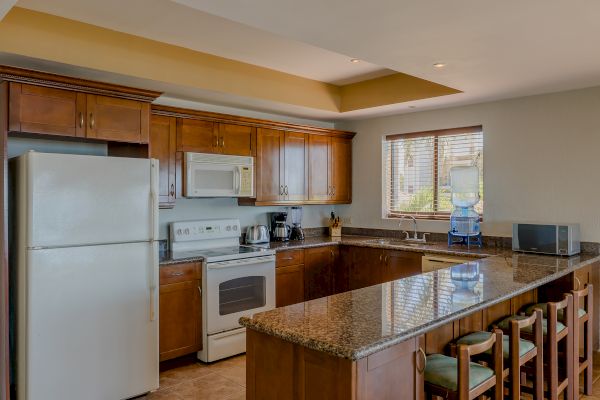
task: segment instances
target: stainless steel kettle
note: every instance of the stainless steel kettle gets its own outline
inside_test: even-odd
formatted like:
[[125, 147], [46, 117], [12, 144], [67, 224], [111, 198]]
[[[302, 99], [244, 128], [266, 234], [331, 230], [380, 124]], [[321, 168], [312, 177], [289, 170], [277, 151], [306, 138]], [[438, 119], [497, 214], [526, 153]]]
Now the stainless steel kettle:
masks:
[[246, 236], [245, 240], [247, 244], [268, 243], [270, 240], [267, 226], [263, 225], [255, 225], [251, 226], [248, 226], [246, 232]]

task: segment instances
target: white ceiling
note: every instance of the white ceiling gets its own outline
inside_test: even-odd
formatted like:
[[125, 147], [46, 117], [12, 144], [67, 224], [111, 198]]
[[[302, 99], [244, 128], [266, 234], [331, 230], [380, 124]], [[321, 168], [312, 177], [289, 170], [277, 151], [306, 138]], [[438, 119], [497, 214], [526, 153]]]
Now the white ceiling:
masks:
[[[17, 5], [125, 32], [302, 76], [329, 82], [343, 82], [364, 74], [390, 73], [385, 68], [416, 76], [458, 89], [465, 93], [412, 102], [418, 109], [408, 109], [408, 103], [347, 113], [334, 118], [356, 118], [464, 104], [600, 85], [600, 54], [598, 50], [600, 3], [596, 0], [511, 0], [496, 2], [473, 0], [436, 1], [428, 0], [251, 0], [130, 0], [126, 1], [108, 0], [19, 0]], [[434, 69], [431, 64], [440, 61], [448, 64], [444, 69]], [[369, 61], [353, 64], [348, 62], [349, 56]], [[311, 111], [306, 111], [302, 116], [311, 118]]]

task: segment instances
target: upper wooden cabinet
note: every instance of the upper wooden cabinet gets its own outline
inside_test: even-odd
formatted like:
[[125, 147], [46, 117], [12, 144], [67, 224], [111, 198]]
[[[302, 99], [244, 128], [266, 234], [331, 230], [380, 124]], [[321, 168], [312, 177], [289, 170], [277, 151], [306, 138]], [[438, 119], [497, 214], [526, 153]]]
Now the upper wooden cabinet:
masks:
[[15, 132], [24, 132], [76, 137], [85, 137], [86, 129], [85, 123], [86, 101], [86, 94], [65, 90], [31, 85], [12, 82], [9, 85], [9, 130]]
[[302, 203], [307, 197], [306, 152], [307, 134], [295, 132], [286, 132], [278, 130], [259, 128], [257, 133], [256, 184], [256, 204], [264, 203], [273, 204], [293, 202]]
[[89, 138], [111, 141], [137, 143], [148, 143], [149, 133], [150, 104], [137, 101], [96, 95], [87, 95], [87, 118], [86, 137]]
[[310, 135], [309, 139], [308, 154], [309, 165], [308, 172], [308, 200], [312, 203], [350, 203], [352, 190], [351, 179], [352, 174], [351, 170], [352, 166], [352, 139], [333, 136]]
[[219, 144], [218, 139], [218, 133], [215, 122], [182, 118], [178, 118], [177, 123], [177, 151], [187, 152], [210, 153], [217, 153]]
[[253, 150], [256, 146], [256, 142], [255, 128], [249, 126], [219, 123], [203, 120], [187, 118], [178, 118], [177, 151], [248, 156], [254, 155]]
[[150, 104], [161, 93], [121, 86], [8, 67], [0, 65], [0, 78], [9, 82], [9, 132], [14, 133], [26, 133], [84, 138], [116, 142], [147, 144], [149, 136]]
[[256, 128], [250, 126], [222, 123], [218, 123], [218, 130], [220, 148], [218, 152], [224, 154], [230, 155], [249, 156], [255, 155], [254, 150], [256, 146]]
[[153, 115], [151, 119], [149, 149], [150, 158], [155, 158], [159, 160], [159, 200], [161, 208], [168, 208], [173, 207], [175, 201], [176, 183], [176, 119], [172, 117], [159, 116]]

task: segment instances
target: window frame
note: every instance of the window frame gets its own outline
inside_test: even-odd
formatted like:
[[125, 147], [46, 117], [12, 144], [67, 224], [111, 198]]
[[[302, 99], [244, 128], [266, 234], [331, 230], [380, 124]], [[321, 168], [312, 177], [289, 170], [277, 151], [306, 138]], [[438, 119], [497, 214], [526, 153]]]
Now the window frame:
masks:
[[[382, 183], [383, 205], [382, 214], [384, 219], [398, 219], [404, 216], [412, 216], [417, 219], [430, 220], [450, 220], [451, 212], [444, 211], [422, 212], [407, 211], [401, 212], [390, 212], [387, 205], [386, 190], [388, 174], [386, 167], [385, 147], [387, 142], [400, 139], [411, 139], [423, 137], [434, 137], [433, 166], [433, 180], [434, 184], [433, 193], [433, 204], [438, 207], [439, 173], [439, 138], [444, 136], [462, 134], [466, 134], [483, 133], [483, 125], [474, 125], [465, 127], [453, 128], [396, 134], [385, 135], [383, 138], [382, 147], [384, 154], [382, 154], [382, 170], [384, 173]], [[483, 212], [479, 219], [483, 222]]]

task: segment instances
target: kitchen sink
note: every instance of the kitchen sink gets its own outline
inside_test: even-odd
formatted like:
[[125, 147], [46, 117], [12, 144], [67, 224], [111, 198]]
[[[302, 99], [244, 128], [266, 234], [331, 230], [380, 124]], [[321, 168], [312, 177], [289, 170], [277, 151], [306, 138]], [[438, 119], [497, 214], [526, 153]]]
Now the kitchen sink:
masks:
[[415, 247], [419, 247], [425, 244], [426, 243], [418, 243], [400, 239], [371, 239], [364, 242], [369, 243], [384, 245], [393, 246], [402, 246]]

